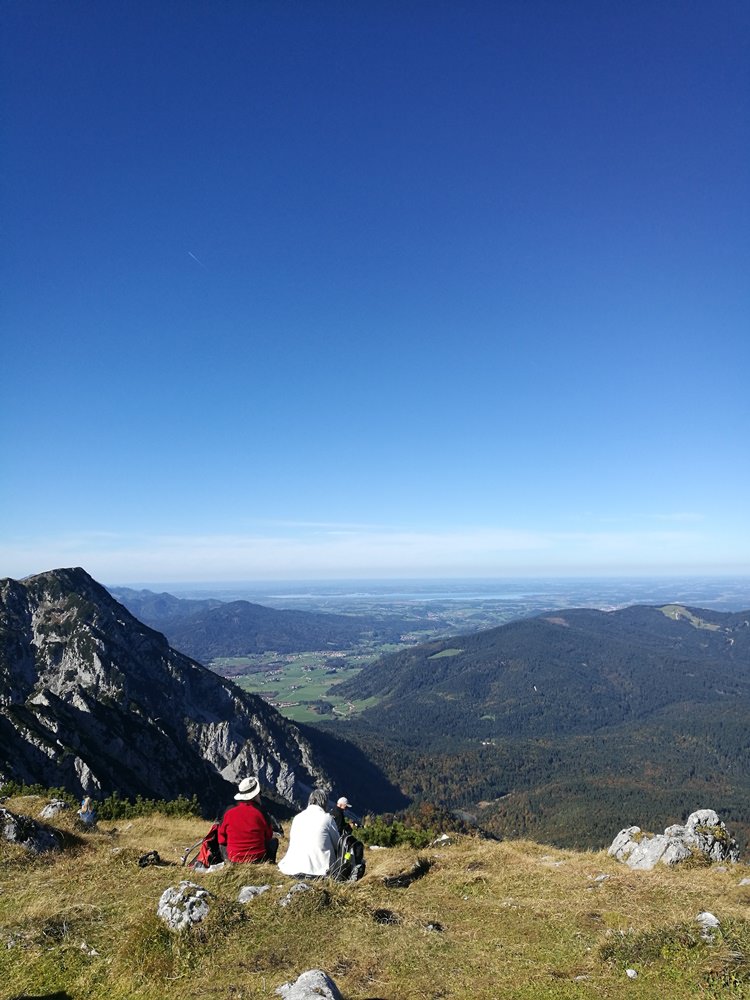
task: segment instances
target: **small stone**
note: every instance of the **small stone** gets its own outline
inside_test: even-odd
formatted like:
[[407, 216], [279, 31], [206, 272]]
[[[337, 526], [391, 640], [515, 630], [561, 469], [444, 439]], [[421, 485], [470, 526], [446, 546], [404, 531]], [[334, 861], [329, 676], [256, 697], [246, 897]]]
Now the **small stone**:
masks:
[[638, 975], [637, 971], [631, 968], [625, 970], [627, 976], [631, 979], [636, 979]]
[[701, 937], [706, 941], [712, 941], [716, 932], [720, 929], [720, 923], [717, 917], [709, 911], [703, 911], [696, 916], [695, 921], [701, 929]]
[[245, 886], [240, 889], [238, 900], [239, 903], [243, 904], [255, 899], [267, 891], [270, 890], [271, 886], [267, 884], [266, 885], [256, 886]]
[[742, 886], [750, 885], [750, 878], [746, 877], [740, 880], [738, 884]]
[[327, 1000], [343, 1000], [342, 996], [333, 980], [324, 972], [316, 969], [303, 972], [294, 983], [288, 982], [277, 988], [275, 992], [285, 1000]]
[[290, 905], [295, 895], [311, 890], [312, 886], [304, 882], [297, 882], [290, 888], [286, 896], [279, 901], [279, 905], [284, 908]]

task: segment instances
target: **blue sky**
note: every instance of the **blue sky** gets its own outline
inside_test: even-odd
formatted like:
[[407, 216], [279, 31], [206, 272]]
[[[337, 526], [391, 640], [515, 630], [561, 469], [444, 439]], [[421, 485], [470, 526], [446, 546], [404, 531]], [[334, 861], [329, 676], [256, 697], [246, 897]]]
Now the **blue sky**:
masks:
[[372, 577], [750, 573], [749, 343], [750, 7], [742, 1], [605, 3], [598, 0], [483, 2], [72, 2], [4, 1], [1, 11], [3, 181], [0, 574], [17, 577], [62, 565], [82, 565], [104, 582]]

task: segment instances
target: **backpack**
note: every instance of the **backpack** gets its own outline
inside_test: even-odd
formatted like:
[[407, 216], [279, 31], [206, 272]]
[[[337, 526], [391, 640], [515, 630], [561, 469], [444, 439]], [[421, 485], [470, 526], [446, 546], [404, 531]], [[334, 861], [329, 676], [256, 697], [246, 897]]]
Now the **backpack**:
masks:
[[[184, 852], [182, 858], [182, 864], [192, 868], [208, 868], [215, 864], [221, 863], [223, 859], [219, 846], [218, 837], [219, 823], [214, 823], [207, 834], [198, 842]], [[192, 859], [188, 860], [197, 847], [197, 853]]]
[[364, 845], [349, 833], [344, 833], [340, 838], [337, 848], [336, 855], [327, 875], [337, 881], [357, 881], [365, 875]]

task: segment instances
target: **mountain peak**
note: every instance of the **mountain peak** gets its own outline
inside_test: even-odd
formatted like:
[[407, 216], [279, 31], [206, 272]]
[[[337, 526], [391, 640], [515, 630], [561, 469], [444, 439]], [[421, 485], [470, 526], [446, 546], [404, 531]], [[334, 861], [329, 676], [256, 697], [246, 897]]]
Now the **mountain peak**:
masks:
[[136, 794], [159, 798], [196, 794], [208, 809], [226, 800], [234, 783], [249, 773], [259, 774], [265, 784], [287, 799], [302, 799], [311, 786], [327, 780], [308, 743], [297, 728], [256, 697], [242, 691], [169, 646], [164, 636], [138, 621], [83, 569], [77, 567], [51, 570], [19, 581], [7, 580], [0, 582], [0, 749], [16, 779], [65, 786], [80, 792]]

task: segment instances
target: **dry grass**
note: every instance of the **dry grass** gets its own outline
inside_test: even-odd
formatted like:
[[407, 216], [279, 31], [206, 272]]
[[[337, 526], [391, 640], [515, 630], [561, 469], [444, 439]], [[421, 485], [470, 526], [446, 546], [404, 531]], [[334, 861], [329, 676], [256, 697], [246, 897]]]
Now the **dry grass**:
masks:
[[[153, 818], [105, 824], [63, 854], [30, 860], [21, 850], [3, 847], [0, 904], [0, 996], [66, 991], [71, 998], [181, 1000], [186, 996], [229, 999], [273, 997], [275, 988], [310, 967], [322, 967], [334, 978], [347, 1000], [465, 1000], [531, 1000], [577, 998], [750, 997], [750, 888], [737, 885], [749, 868], [683, 868], [633, 872], [602, 854], [561, 851], [528, 842], [487, 843], [464, 837], [445, 849], [418, 852], [403, 848], [367, 852], [368, 875], [356, 885], [318, 883], [284, 910], [277, 904], [292, 883], [272, 866], [233, 866], [213, 875], [195, 876], [178, 866], [138, 868], [137, 857], [154, 848], [165, 861], [177, 862], [182, 852], [208, 828], [201, 820]], [[156, 919], [155, 910], [161, 891], [188, 876], [215, 894], [208, 919], [188, 934], [173, 935]], [[716, 913], [725, 931], [709, 946], [695, 934], [693, 919], [703, 909]], [[388, 888], [383, 880], [413, 869], [421, 857], [431, 862], [428, 872], [405, 888]], [[241, 885], [267, 883], [273, 889], [246, 906], [235, 903]], [[41, 801], [8, 802], [13, 811], [37, 814]], [[636, 968], [638, 979], [627, 978], [625, 968]]]

